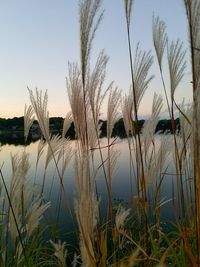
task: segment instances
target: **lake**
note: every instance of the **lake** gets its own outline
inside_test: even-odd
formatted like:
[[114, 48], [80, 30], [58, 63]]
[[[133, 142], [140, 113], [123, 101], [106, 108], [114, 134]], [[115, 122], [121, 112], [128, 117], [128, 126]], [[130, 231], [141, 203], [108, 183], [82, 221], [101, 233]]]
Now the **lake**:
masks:
[[[66, 193], [65, 198], [61, 192], [60, 182], [53, 161], [49, 165], [47, 169], [44, 194], [45, 201], [51, 201], [51, 208], [46, 212], [45, 219], [48, 224], [54, 225], [56, 224], [59, 230], [61, 239], [67, 239], [69, 243], [73, 243], [74, 237], [73, 232], [76, 227], [76, 221], [73, 209], [74, 200], [76, 195], [76, 190], [74, 178], [74, 160], [73, 156], [65, 172], [64, 181], [63, 181]], [[119, 157], [117, 161], [117, 165], [113, 179], [113, 202], [116, 206], [120, 201], [129, 208], [131, 201], [130, 174], [130, 164], [128, 144], [126, 139], [118, 139], [115, 142], [115, 149], [119, 151]], [[36, 184], [39, 192], [41, 191], [41, 187], [44, 173], [45, 152], [39, 162], [36, 174], [35, 171], [37, 150], [39, 141], [32, 143], [25, 147], [21, 145], [2, 145], [0, 153], [0, 163], [3, 164], [2, 171], [7, 183], [9, 184], [9, 180], [11, 176], [11, 167], [10, 154], [22, 153], [24, 150], [30, 154], [30, 161], [31, 165], [29, 174], [29, 178], [31, 182]], [[173, 164], [167, 164], [172, 155], [170, 153], [164, 166], [168, 166], [168, 170], [169, 174], [165, 175], [162, 186], [162, 197], [168, 200], [172, 197], [172, 183], [174, 179], [172, 173], [174, 172], [174, 168]], [[100, 206], [102, 214], [106, 214], [107, 200], [107, 192], [102, 169], [99, 170], [96, 181], [98, 194], [100, 198]], [[164, 225], [173, 220], [172, 204], [171, 200], [161, 207], [162, 223]], [[156, 146], [158, 148], [162, 139], [162, 135], [156, 135]], [[100, 165], [99, 152], [96, 150], [96, 160], [95, 162], [96, 166]], [[133, 191], [137, 202], [135, 182], [133, 180]], [[106, 139], [101, 139], [102, 146], [106, 145]], [[70, 141], [73, 149], [76, 141]], [[103, 155], [106, 159], [106, 150]]]

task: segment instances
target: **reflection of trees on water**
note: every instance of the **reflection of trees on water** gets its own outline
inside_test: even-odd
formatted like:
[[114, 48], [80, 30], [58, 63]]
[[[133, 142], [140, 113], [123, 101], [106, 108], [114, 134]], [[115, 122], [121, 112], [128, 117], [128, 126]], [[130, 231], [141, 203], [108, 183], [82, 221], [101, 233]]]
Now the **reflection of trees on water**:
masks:
[[[23, 132], [6, 132], [2, 134], [1, 132], [0, 137], [0, 144], [3, 145], [9, 144], [10, 145], [25, 145], [24, 137]], [[39, 134], [36, 138], [36, 135], [35, 137], [30, 134], [26, 143], [26, 145], [28, 145], [33, 142], [35, 142], [40, 138]]]

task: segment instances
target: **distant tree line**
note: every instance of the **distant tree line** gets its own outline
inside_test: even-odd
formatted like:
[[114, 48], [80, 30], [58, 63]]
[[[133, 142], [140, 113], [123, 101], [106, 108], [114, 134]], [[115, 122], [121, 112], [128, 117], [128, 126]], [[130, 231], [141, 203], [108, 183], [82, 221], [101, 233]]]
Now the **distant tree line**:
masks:
[[[11, 119], [0, 118], [0, 142], [3, 144], [7, 143], [18, 144], [24, 144], [23, 134], [24, 126], [24, 117], [15, 117]], [[63, 123], [64, 119], [61, 117], [51, 117], [49, 120], [50, 132], [56, 134], [61, 134], [62, 132]], [[155, 132], [161, 133], [167, 132], [172, 133], [171, 120], [167, 119], [163, 119], [158, 122]], [[117, 136], [121, 138], [126, 138], [126, 134], [123, 120], [121, 117], [115, 124], [113, 131], [113, 137]], [[37, 140], [41, 137], [41, 133], [37, 121], [34, 121], [33, 125], [30, 130], [30, 135], [28, 140], [28, 144], [29, 142]], [[100, 138], [105, 137], [107, 133], [107, 121], [101, 120], [101, 133]], [[70, 137], [72, 139], [76, 138], [75, 134], [74, 123], [72, 122], [70, 127], [66, 134], [66, 137]], [[142, 131], [141, 130], [145, 121], [146, 120], [139, 120], [137, 127], [138, 131]], [[178, 117], [174, 123], [176, 130], [180, 131], [180, 123]]]

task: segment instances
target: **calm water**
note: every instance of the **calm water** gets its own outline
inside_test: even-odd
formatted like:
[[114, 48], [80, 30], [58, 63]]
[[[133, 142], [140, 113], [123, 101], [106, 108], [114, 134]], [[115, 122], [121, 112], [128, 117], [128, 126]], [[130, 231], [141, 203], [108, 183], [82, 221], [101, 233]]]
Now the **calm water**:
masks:
[[[73, 157], [66, 170], [64, 180], [64, 184], [67, 196], [67, 200], [62, 196], [60, 201], [60, 183], [53, 162], [48, 166], [46, 177], [44, 196], [46, 200], [51, 200], [51, 207], [46, 214], [45, 218], [48, 223], [57, 223], [62, 237], [72, 239], [71, 231], [73, 231], [75, 224], [75, 217], [73, 211], [73, 205], [76, 193], [74, 178], [74, 172], [73, 168], [74, 162]], [[115, 174], [113, 178], [113, 199], [114, 203], [121, 201], [130, 207], [130, 166], [128, 145], [126, 139], [122, 140], [118, 139], [115, 145], [115, 149], [119, 150], [120, 154], [117, 163]], [[45, 152], [39, 163], [36, 175], [35, 174], [35, 169], [38, 141], [34, 143], [32, 143], [25, 148], [20, 145], [17, 146], [13, 145], [2, 145], [0, 153], [0, 162], [3, 166], [2, 170], [5, 178], [8, 183], [11, 175], [11, 170], [10, 153], [14, 154], [22, 152], [26, 149], [26, 153], [30, 153], [30, 160], [31, 166], [29, 174], [29, 179], [36, 182], [39, 191], [40, 193], [44, 172]], [[107, 206], [107, 193], [102, 170], [101, 172], [100, 170], [97, 179], [97, 187], [101, 202], [101, 209], [104, 214]], [[171, 189], [173, 177], [168, 175], [165, 178], [163, 182], [163, 186], [162, 195], [167, 199], [171, 198]], [[162, 214], [164, 223], [172, 219], [171, 206], [171, 202], [162, 207]], [[161, 137], [157, 136], [156, 141], [158, 145]], [[60, 210], [60, 214], [59, 219], [57, 216], [58, 210]], [[72, 147], [74, 147], [76, 141], [72, 141]], [[96, 164], [98, 167], [98, 158]], [[102, 140], [103, 144], [106, 140]], [[68, 209], [70, 208], [71, 214]]]

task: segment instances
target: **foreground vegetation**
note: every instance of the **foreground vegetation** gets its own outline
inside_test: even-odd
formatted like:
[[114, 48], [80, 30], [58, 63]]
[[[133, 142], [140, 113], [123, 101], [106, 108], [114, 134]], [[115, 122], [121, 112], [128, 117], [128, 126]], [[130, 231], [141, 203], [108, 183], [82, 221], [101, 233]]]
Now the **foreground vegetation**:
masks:
[[[39, 142], [36, 163], [36, 176], [39, 161], [47, 145], [44, 175], [41, 179], [40, 190], [27, 179], [30, 166], [26, 146], [22, 155], [11, 156], [12, 166], [12, 177], [8, 186], [2, 166], [0, 170], [1, 182], [1, 215], [0, 266], [85, 266], [89, 267], [120, 266], [200, 266], [200, 187], [199, 104], [200, 55], [199, 51], [200, 33], [200, 0], [184, 0], [189, 31], [191, 63], [193, 94], [193, 102], [190, 107], [178, 106], [174, 94], [183, 77], [186, 65], [183, 44], [179, 41], [169, 42], [165, 30], [165, 23], [158, 17], [153, 17], [153, 40], [165, 97], [171, 122], [172, 136], [163, 135], [160, 144], [155, 143], [155, 132], [163, 102], [162, 97], [155, 94], [153, 99], [151, 116], [145, 122], [140, 133], [138, 125], [138, 110], [143, 96], [153, 78], [148, 74], [153, 61], [152, 53], [141, 51], [138, 45], [132, 58], [132, 45], [130, 41], [133, 0], [124, 0], [131, 78], [131, 89], [129, 95], [122, 96], [120, 90], [111, 83], [108, 87], [104, 89], [105, 72], [108, 58], [104, 51], [100, 52], [93, 68], [90, 63], [91, 50], [95, 34], [103, 16], [101, 9], [101, 0], [80, 0], [80, 44], [81, 58], [80, 63], [70, 63], [67, 78], [67, 88], [71, 111], [64, 119], [62, 136], [50, 135], [47, 105], [47, 92], [29, 90], [31, 106], [25, 108], [24, 121], [24, 136], [26, 141], [35, 115], [43, 135], [44, 139]], [[51, 208], [44, 194], [47, 168], [50, 162], [54, 161], [60, 184], [59, 201], [63, 201], [66, 208], [66, 216], [70, 216], [66, 191], [64, 184], [68, 164], [70, 160], [74, 161], [76, 189], [76, 198], [74, 202], [74, 208], [77, 224], [78, 245], [73, 259], [69, 259], [67, 252], [68, 240], [61, 242], [53, 232], [49, 241], [43, 237], [48, 226], [43, 217], [46, 211]], [[131, 207], [127, 209], [121, 204], [116, 207], [113, 202], [112, 193], [112, 181], [119, 153], [116, 149], [112, 137], [114, 124], [118, 119], [120, 109], [122, 111], [130, 157], [130, 175]], [[96, 179], [101, 169], [103, 173], [107, 191], [108, 208], [104, 219], [99, 208], [100, 199], [96, 185]], [[102, 101], [108, 94], [107, 117], [107, 144], [102, 147], [100, 139], [100, 117]], [[174, 218], [174, 226], [172, 231], [164, 231], [162, 225], [161, 208], [170, 202]], [[170, 199], [164, 199], [162, 185], [172, 168], [174, 177]], [[73, 152], [69, 140], [65, 138], [72, 121], [74, 122], [76, 137], [76, 148]], [[180, 111], [180, 131], [176, 133], [174, 114], [175, 106]], [[164, 75], [164, 67], [169, 68], [170, 86], [168, 91]], [[166, 53], [168, 66], [161, 64]], [[100, 156], [101, 164], [96, 164], [95, 158]]]

